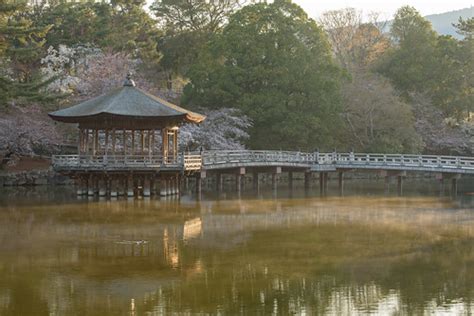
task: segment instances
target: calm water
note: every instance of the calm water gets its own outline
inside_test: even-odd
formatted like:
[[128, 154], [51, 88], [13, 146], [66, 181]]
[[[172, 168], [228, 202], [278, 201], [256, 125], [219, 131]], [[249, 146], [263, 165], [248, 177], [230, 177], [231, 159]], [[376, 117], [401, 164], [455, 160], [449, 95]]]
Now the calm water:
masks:
[[69, 188], [48, 188], [3, 190], [0, 194], [0, 315], [129, 315], [194, 314], [325, 314], [334, 315], [357, 314], [474, 314], [474, 197], [468, 193], [474, 191], [473, 182], [462, 183], [457, 200], [440, 196], [436, 185], [428, 181], [405, 185], [408, 195], [399, 198], [394, 193], [384, 194], [381, 183], [348, 183], [345, 197], [331, 196], [324, 198], [297, 190], [290, 192], [280, 190], [278, 194], [245, 192], [240, 198], [228, 193], [218, 197], [209, 195], [198, 201], [190, 194], [181, 198], [121, 201], [78, 200]]

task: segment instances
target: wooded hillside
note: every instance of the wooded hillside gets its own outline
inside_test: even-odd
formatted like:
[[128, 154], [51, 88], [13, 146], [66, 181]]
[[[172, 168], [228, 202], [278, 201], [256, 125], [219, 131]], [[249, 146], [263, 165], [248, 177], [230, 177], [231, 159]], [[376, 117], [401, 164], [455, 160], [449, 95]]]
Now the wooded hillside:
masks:
[[202, 145], [211, 149], [245, 147], [260, 149], [319, 150], [418, 153], [474, 155], [474, 19], [458, 19], [454, 26], [461, 39], [436, 34], [430, 22], [409, 6], [398, 9], [388, 33], [382, 32], [384, 26], [374, 13], [369, 22], [361, 20], [362, 13], [353, 9], [326, 12], [318, 21], [313, 20], [297, 5], [288, 0], [276, 0], [272, 3], [231, 0], [212, 2], [197, 0], [158, 0], [147, 10], [145, 0], [115, 0], [108, 2], [74, 2], [54, 0], [34, 5], [11, 0], [0, 2], [0, 153], [11, 155], [51, 154], [60, 150], [59, 144], [73, 144], [77, 136], [74, 128], [55, 124], [45, 114], [100, 94], [121, 84], [126, 74], [131, 71], [140, 87], [191, 109], [209, 114], [209, 120], [200, 127], [191, 126], [183, 131], [182, 146], [192, 149]]

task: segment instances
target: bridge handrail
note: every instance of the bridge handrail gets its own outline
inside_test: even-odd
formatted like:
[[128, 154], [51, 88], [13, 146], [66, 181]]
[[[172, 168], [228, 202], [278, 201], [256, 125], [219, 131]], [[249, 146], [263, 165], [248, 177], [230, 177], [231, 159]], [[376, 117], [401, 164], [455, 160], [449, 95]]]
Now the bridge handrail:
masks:
[[321, 153], [317, 152], [311, 153], [273, 150], [269, 151], [259, 150], [227, 150], [223, 151], [209, 151], [185, 153], [178, 156], [176, 160], [163, 161], [162, 155], [102, 155], [98, 156], [88, 155], [56, 155], [52, 157], [53, 166], [66, 167], [117, 167], [121, 168], [128, 167], [145, 167], [152, 168], [167, 165], [181, 167], [185, 170], [199, 170], [203, 166], [211, 166], [243, 164], [276, 163], [305, 166], [310, 167], [314, 165], [331, 165], [349, 167], [373, 166], [377, 168], [389, 167], [426, 168], [474, 170], [474, 157], [461, 156], [401, 154], [361, 153]]
[[203, 152], [203, 166], [211, 165], [231, 163], [258, 162], [262, 161], [267, 162], [290, 162], [306, 164], [337, 164], [366, 165], [371, 163], [378, 165], [407, 166], [430, 167], [444, 167], [448, 168], [452, 167], [474, 169], [474, 157], [440, 155], [442, 156], [430, 155], [404, 154], [360, 153], [320, 153], [316, 152], [312, 153], [284, 151], [257, 151], [245, 150], [241, 151], [237, 150], [227, 150], [225, 151], [207, 151]]

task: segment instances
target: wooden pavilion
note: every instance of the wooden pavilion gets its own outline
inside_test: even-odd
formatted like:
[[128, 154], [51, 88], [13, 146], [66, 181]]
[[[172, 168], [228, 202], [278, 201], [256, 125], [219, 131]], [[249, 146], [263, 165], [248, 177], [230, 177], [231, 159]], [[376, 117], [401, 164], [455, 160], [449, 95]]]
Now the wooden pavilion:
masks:
[[156, 183], [160, 183], [160, 194], [165, 195], [178, 193], [180, 175], [186, 172], [200, 169], [201, 160], [199, 156], [187, 156], [179, 153], [178, 146], [179, 126], [185, 123], [200, 123], [206, 118], [202, 115], [189, 111], [148, 93], [136, 87], [130, 75], [126, 76], [123, 86], [108, 93], [68, 108], [49, 113], [50, 117], [56, 121], [79, 124], [78, 154], [56, 156], [53, 165], [55, 169], [76, 179], [79, 185], [78, 194], [94, 194], [115, 196], [121, 194], [133, 195], [137, 194], [150, 195], [156, 190]]

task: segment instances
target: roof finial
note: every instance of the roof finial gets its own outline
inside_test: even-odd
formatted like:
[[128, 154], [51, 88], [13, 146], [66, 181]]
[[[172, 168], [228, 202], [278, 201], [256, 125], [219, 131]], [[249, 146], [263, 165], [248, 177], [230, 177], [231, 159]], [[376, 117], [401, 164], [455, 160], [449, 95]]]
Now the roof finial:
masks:
[[132, 78], [132, 73], [130, 72], [128, 72], [125, 80], [124, 81], [123, 86], [129, 86], [134, 87], [135, 85], [135, 83], [133, 79]]

